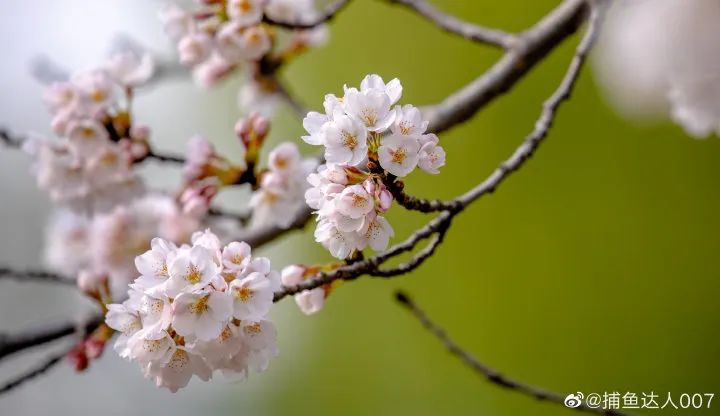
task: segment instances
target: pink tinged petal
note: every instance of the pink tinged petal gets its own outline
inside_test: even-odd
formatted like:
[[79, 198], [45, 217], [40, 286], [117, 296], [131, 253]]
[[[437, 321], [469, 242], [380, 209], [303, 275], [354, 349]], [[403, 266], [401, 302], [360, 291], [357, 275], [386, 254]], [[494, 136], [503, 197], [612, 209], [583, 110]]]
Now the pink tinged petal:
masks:
[[317, 288], [312, 290], [301, 292], [294, 297], [299, 308], [304, 314], [309, 315], [316, 313], [321, 310], [324, 305], [325, 299], [325, 291], [321, 288]]

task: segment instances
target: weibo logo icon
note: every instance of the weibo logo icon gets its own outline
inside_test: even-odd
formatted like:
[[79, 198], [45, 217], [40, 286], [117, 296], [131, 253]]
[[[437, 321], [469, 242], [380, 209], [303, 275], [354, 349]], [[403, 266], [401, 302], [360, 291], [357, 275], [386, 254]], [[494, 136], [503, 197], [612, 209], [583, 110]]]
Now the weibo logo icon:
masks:
[[581, 406], [582, 404], [582, 400], [584, 397], [583, 393], [579, 392], [578, 392], [574, 394], [569, 394], [564, 400], [564, 405], [569, 408], [577, 408]]

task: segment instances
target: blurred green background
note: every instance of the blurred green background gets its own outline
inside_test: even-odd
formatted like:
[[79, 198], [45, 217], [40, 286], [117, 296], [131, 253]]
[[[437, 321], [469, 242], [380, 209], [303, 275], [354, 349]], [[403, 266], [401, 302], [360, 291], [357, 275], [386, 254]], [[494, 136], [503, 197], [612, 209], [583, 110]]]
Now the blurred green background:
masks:
[[[661, 406], [668, 391], [677, 399], [681, 393], [720, 393], [718, 277], [720, 140], [693, 140], [671, 123], [640, 126], [622, 119], [606, 106], [589, 70], [583, 73], [571, 101], [562, 108], [549, 138], [532, 160], [493, 194], [482, 199], [455, 220], [443, 246], [420, 270], [389, 281], [365, 278], [341, 286], [330, 297], [322, 313], [304, 318], [290, 299], [281, 303], [273, 313], [279, 332], [280, 355], [266, 373], [253, 376], [247, 384], [225, 385], [217, 381], [199, 388], [199, 382], [175, 396], [153, 390], [133, 364], [115, 363], [133, 376], [119, 384], [101, 362], [89, 372], [109, 384], [96, 387], [104, 396], [157, 395], [153, 405], [180, 415], [196, 407], [178, 407], [183, 395], [195, 394], [205, 411], [215, 415], [510, 415], [569, 415], [575, 412], [490, 385], [459, 362], [392, 299], [395, 289], [405, 290], [467, 350], [506, 375], [565, 394], [572, 392], [659, 392]], [[320, 109], [324, 93], [341, 93], [343, 84], [357, 85], [368, 72], [401, 79], [405, 91], [401, 102], [419, 105], [434, 103], [484, 72], [500, 53], [444, 33], [404, 9], [373, 0], [354, 1], [331, 25], [330, 43], [303, 56], [283, 71], [292, 92], [311, 108]], [[409, 194], [451, 199], [483, 179], [510, 154], [532, 128], [543, 101], [560, 81], [578, 38], [574, 36], [507, 94], [467, 123], [439, 136], [448, 160], [440, 175], [413, 174], [406, 182]], [[238, 115], [234, 99], [239, 81], [231, 81], [206, 94], [188, 86], [164, 85], [138, 102], [138, 117], [152, 122], [164, 148], [179, 149], [194, 130], [204, 132], [223, 149], [234, 150], [231, 129]], [[468, 20], [513, 31], [529, 27], [559, 2], [547, 0], [463, 1], [433, 1], [440, 8]], [[313, 241], [311, 228], [262, 249], [277, 264], [326, 262], [331, 258]], [[302, 124], [284, 109], [273, 123], [272, 141], [299, 140]], [[390, 216], [398, 242], [429, 218], [395, 207]], [[709, 410], [646, 410], [639, 414], [718, 414], [719, 401]], [[80, 380], [66, 369], [52, 379], [72, 385]], [[129, 397], [123, 411], [141, 409], [143, 404]], [[181, 118], [192, 127], [163, 126]], [[165, 107], [168, 101], [185, 99], [181, 107]], [[42, 380], [42, 389], [53, 389], [54, 383]], [[52, 406], [69, 406], [62, 398]], [[156, 24], [151, 15], [142, 24]]]

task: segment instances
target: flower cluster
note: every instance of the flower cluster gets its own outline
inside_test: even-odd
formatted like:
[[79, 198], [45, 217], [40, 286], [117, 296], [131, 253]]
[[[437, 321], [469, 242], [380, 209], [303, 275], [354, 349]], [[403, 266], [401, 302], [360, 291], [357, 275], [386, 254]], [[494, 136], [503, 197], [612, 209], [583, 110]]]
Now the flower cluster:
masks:
[[345, 87], [344, 97], [339, 98], [332, 94], [325, 96], [325, 113], [310, 112], [302, 123], [309, 134], [302, 139], [308, 143], [324, 146], [327, 165], [320, 168], [318, 173], [309, 176], [308, 181], [313, 187], [306, 192], [306, 203], [318, 213], [318, 225], [315, 232], [315, 239], [325, 246], [336, 258], [347, 258], [354, 250], [363, 250], [368, 244], [375, 250], [385, 249], [394, 231], [383, 215], [389, 208], [393, 198], [385, 183], [407, 175], [417, 167], [434, 175], [445, 162], [445, 153], [434, 134], [426, 134], [428, 122], [423, 119], [419, 110], [410, 105], [392, 107], [401, 98], [402, 86], [396, 78], [386, 84], [379, 75], [368, 75], [361, 83], [360, 89]]
[[[286, 22], [307, 21], [317, 16], [314, 0], [216, 0], [203, 2], [203, 8], [192, 13], [185, 11], [174, 5], [166, 7], [161, 13], [161, 19], [164, 23], [166, 32], [176, 43], [181, 63], [194, 69], [194, 75], [198, 84], [209, 88], [244, 64], [251, 66], [253, 74], [239, 95], [241, 103], [256, 110], [271, 111], [278, 93], [273, 83], [268, 83], [259, 64], [274, 48], [278, 49], [276, 59], [284, 59], [301, 52], [310, 46], [322, 43], [326, 36], [326, 28], [322, 25], [308, 30], [292, 30], [286, 42], [281, 43], [277, 31], [263, 21], [268, 19]], [[256, 102], [264, 105], [255, 106]]]
[[135, 263], [141, 275], [130, 285], [129, 298], [121, 304], [109, 304], [105, 323], [121, 333], [114, 346], [121, 357], [138, 362], [147, 377], [153, 379], [159, 387], [164, 387], [174, 392], [187, 385], [194, 374], [207, 382], [215, 369], [231, 377], [245, 378], [249, 371], [264, 371], [277, 352], [275, 341], [275, 327], [266, 317], [273, 302], [273, 292], [280, 286], [280, 275], [272, 270], [269, 259], [251, 256], [251, 248], [243, 242], [234, 242], [222, 247], [217, 237], [210, 230], [192, 235], [192, 245], [177, 246], [160, 238], [153, 239], [151, 249], [135, 259]]
[[136, 199], [126, 205], [118, 205], [112, 210], [95, 216], [91, 218], [75, 214], [69, 211], [60, 211], [54, 218], [47, 230], [45, 258], [49, 266], [68, 276], [77, 276], [77, 283], [82, 291], [101, 300], [117, 298], [123, 295], [128, 285], [137, 275], [134, 264], [134, 258], [148, 249], [152, 238], [159, 237], [178, 243], [189, 242], [191, 234], [200, 228], [200, 221], [199, 217], [183, 213], [174, 199], [165, 195], [152, 193]]
[[253, 211], [253, 224], [274, 225], [283, 228], [290, 227], [298, 212], [305, 207], [303, 195], [309, 186], [306, 179], [317, 167], [317, 161], [309, 158], [303, 159], [296, 144], [289, 142], [285, 142], [280, 144], [270, 152], [268, 160], [268, 169], [262, 173], [258, 190], [253, 193], [250, 201], [250, 205]]
[[[119, 202], [126, 201], [142, 191], [142, 183], [132, 170], [133, 161], [144, 158], [148, 150], [148, 129], [143, 126], [133, 126], [128, 108], [134, 87], [148, 80], [153, 73], [154, 65], [149, 55], [139, 56], [131, 52], [119, 52], [111, 57], [107, 63], [95, 69], [75, 74], [69, 81], [53, 83], [46, 91], [45, 100], [53, 116], [52, 129], [62, 139], [53, 141], [33, 139], [26, 142], [24, 148], [34, 158], [34, 171], [39, 188], [47, 191], [54, 202], [69, 206], [73, 209], [87, 211], [106, 210]], [[125, 106], [121, 101], [123, 95], [125, 99]]]

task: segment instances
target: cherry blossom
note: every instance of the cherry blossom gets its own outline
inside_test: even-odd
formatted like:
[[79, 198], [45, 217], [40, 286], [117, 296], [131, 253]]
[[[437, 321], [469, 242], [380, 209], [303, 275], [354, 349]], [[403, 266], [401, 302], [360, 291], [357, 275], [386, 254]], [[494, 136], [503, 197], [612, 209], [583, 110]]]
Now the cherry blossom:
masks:
[[271, 61], [279, 56], [290, 57], [303, 52], [309, 47], [322, 45], [326, 41], [328, 32], [325, 24], [308, 29], [292, 29], [282, 26], [274, 26], [266, 21], [265, 17], [284, 22], [304, 21], [314, 19], [318, 16], [315, 0], [219, 0], [210, 2], [199, 2], [197, 10], [187, 11], [173, 5], [165, 7], [159, 14], [167, 35], [176, 43], [180, 62], [192, 68], [195, 81], [203, 87], [213, 86], [230, 74], [247, 68], [248, 81], [244, 83], [238, 95], [238, 102], [243, 112], [256, 111], [269, 116], [273, 112], [280, 97], [272, 74], [263, 68], [264, 58], [269, 56]]
[[274, 287], [279, 286], [279, 273], [272, 271], [268, 258], [253, 257], [249, 246], [242, 242], [233, 242], [223, 247], [215, 234], [207, 230], [194, 233], [190, 245], [179, 246], [160, 238], [152, 239], [150, 250], [136, 257], [137, 270], [141, 275], [130, 286], [128, 299], [121, 304], [109, 304], [106, 319], [108, 326], [121, 333], [115, 344], [115, 349], [121, 357], [137, 362], [143, 370], [145, 377], [153, 380], [157, 386], [166, 388], [173, 392], [187, 385], [194, 375], [206, 382], [216, 370], [228, 375], [238, 375], [244, 378], [251, 371], [264, 371], [273, 357], [277, 354], [275, 328], [266, 316], [272, 304]]
[[410, 104], [393, 106], [403, 96], [400, 80], [394, 79], [387, 83], [379, 75], [368, 75], [362, 81], [359, 89], [345, 86], [342, 99], [329, 93], [324, 99], [324, 113], [310, 111], [302, 122], [308, 134], [301, 138], [308, 144], [324, 146], [327, 165], [322, 166], [307, 178], [310, 187], [305, 193], [306, 204], [319, 216], [314, 238], [329, 250], [333, 256], [344, 259], [369, 246], [376, 251], [386, 249], [394, 232], [384, 215], [389, 209], [393, 200], [392, 194], [388, 188], [396, 178], [408, 176], [418, 166], [429, 174], [437, 174], [445, 162], [445, 153], [436, 134], [426, 134], [428, 121], [423, 119], [420, 110]]

